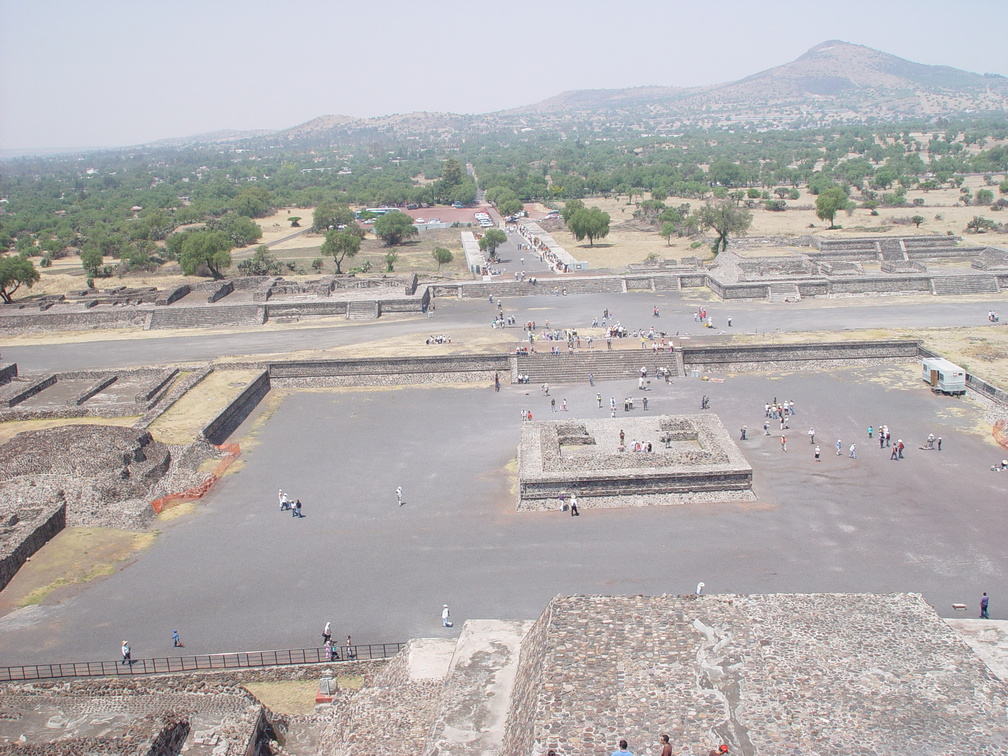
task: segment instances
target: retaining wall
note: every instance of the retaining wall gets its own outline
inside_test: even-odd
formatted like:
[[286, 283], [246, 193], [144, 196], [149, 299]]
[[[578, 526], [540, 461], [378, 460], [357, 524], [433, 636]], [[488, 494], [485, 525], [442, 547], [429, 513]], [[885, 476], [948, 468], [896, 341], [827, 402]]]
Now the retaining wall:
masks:
[[74, 398], [68, 401], [68, 406], [80, 406], [116, 381], [119, 377], [113, 373], [113, 375], [104, 377], [98, 380], [79, 394]]
[[227, 439], [249, 415], [271, 389], [269, 370], [264, 370], [227, 406], [212, 420], [204, 428], [201, 433], [202, 437], [210, 443], [217, 445], [223, 444]]
[[294, 361], [269, 364], [269, 375], [272, 385], [292, 387], [331, 386], [407, 385], [414, 384], [492, 382], [495, 373], [499, 373], [504, 381], [511, 373], [511, 356], [506, 354], [471, 354], [422, 357], [384, 358], [369, 358], [311, 361]]
[[725, 372], [737, 372], [771, 370], [829, 369], [829, 365], [852, 365], [883, 361], [904, 363], [919, 358], [919, 342], [911, 340], [808, 343], [770, 345], [738, 345], [681, 347], [685, 369], [714, 370]]
[[11, 408], [37, 394], [56, 383], [57, 377], [53, 374], [37, 380], [12, 396], [5, 402], [6, 408]]
[[11, 532], [3, 537], [3, 549], [0, 559], [0, 591], [7, 585], [27, 559], [37, 551], [66, 526], [66, 505], [65, 500], [42, 512], [30, 522], [18, 523], [11, 526]]
[[266, 320], [284, 317], [326, 317], [345, 316], [347, 312], [347, 301], [322, 300], [306, 300], [294, 302], [270, 302], [265, 306]]
[[83, 310], [75, 312], [33, 312], [29, 314], [0, 314], [0, 329], [35, 332], [42, 331], [69, 331], [119, 328], [142, 327], [149, 313], [147, 308], [124, 308], [111, 310]]
[[18, 373], [17, 363], [8, 363], [0, 366], [0, 385], [4, 385], [17, 377]]

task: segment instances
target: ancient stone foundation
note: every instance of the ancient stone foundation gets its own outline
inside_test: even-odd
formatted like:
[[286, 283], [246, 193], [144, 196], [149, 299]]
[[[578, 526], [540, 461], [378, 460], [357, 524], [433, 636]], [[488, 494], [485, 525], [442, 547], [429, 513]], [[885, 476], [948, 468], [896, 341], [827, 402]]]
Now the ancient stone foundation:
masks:
[[[752, 469], [715, 415], [650, 416], [558, 421], [533, 421], [523, 425], [518, 456], [518, 510], [545, 510], [561, 508], [560, 494], [578, 496], [578, 507], [614, 507], [755, 498], [752, 489]], [[635, 451], [636, 444], [651, 445], [651, 451]]]

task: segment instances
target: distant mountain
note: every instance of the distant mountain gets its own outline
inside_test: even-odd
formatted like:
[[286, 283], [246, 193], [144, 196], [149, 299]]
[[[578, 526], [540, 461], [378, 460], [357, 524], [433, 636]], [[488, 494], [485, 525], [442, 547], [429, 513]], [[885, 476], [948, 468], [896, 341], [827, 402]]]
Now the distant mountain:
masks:
[[726, 84], [684, 89], [656, 87], [568, 92], [542, 102], [507, 112], [516, 116], [571, 116], [609, 110], [621, 115], [627, 124], [660, 126], [753, 124], [767, 126], [809, 125], [838, 120], [844, 122], [886, 121], [956, 116], [969, 113], [989, 113], [1003, 115], [1008, 111], [1008, 78], [997, 75], [981, 75], [945, 66], [922, 65], [864, 46], [833, 40], [815, 46], [796, 60]]
[[615, 132], [671, 130], [684, 127], [744, 125], [761, 128], [813, 127], [836, 123], [866, 123], [911, 120], [923, 120], [986, 113], [1003, 117], [1008, 111], [1008, 77], [973, 73], [949, 67], [918, 64], [868, 47], [834, 40], [818, 44], [795, 60], [730, 83], [689, 88], [655, 86], [615, 89], [567, 91], [538, 103], [505, 111], [475, 115], [421, 112], [364, 119], [326, 115], [265, 137], [270, 141], [338, 144], [415, 137], [450, 137], [503, 132], [588, 130]]

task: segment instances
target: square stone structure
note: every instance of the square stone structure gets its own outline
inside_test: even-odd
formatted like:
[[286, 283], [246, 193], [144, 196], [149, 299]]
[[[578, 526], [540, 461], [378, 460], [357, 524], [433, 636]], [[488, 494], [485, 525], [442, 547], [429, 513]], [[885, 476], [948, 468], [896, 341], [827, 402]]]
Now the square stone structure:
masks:
[[[579, 508], [640, 506], [734, 499], [753, 500], [751, 467], [718, 418], [712, 414], [628, 416], [612, 418], [524, 422], [518, 454], [518, 510], [557, 510], [561, 493], [577, 494]], [[652, 443], [652, 452], [633, 452], [633, 442]], [[619, 451], [619, 433], [623, 430], [625, 451]]]
[[669, 733], [674, 753], [701, 754], [726, 742], [731, 754], [825, 756], [898, 753], [919, 756], [1008, 753], [1008, 688], [919, 594], [778, 594], [774, 595], [650, 596], [563, 596], [554, 598], [523, 641], [502, 752], [507, 756], [530, 756], [554, 748], [560, 755], [609, 756], [624, 737], [634, 753], [657, 753], [659, 733]]

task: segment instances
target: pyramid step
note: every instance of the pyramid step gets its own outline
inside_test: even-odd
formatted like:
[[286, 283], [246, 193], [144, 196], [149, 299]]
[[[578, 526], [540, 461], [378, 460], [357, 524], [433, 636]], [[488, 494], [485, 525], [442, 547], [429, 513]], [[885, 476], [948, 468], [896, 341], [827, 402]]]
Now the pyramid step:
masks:
[[441, 698], [439, 710], [424, 755], [429, 756], [496, 756], [500, 754], [512, 690], [516, 676], [521, 643], [533, 623], [528, 621], [470, 620], [462, 628]]

